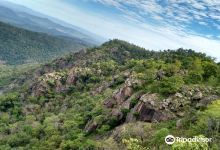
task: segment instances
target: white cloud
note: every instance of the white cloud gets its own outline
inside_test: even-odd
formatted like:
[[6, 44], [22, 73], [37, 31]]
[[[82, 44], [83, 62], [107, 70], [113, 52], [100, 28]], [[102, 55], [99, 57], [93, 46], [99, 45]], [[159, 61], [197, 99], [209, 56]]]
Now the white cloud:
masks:
[[[181, 47], [193, 49], [197, 51], [204, 52], [211, 56], [217, 57], [220, 62], [220, 40], [216, 40], [200, 36], [192, 31], [186, 30], [187, 24], [192, 19], [196, 18], [203, 26], [207, 24], [206, 18], [208, 15], [204, 12], [197, 11], [194, 9], [188, 9], [184, 7], [180, 9], [176, 8], [179, 7], [181, 2], [188, 3], [196, 2], [192, 0], [163, 0], [168, 2], [166, 7], [161, 7], [153, 0], [126, 0], [128, 1], [120, 0], [93, 0], [107, 6], [114, 7], [122, 11], [121, 15], [117, 16], [118, 19], [111, 18], [102, 14], [95, 13], [90, 10], [83, 10], [75, 6], [69, 5], [60, 0], [36, 0], [32, 1], [28, 0], [9, 0], [26, 6], [40, 12], [60, 19], [72, 24], [83, 28], [109, 39], [116, 38], [128, 41], [149, 49], [159, 50], [168, 49], [176, 49]], [[153, 24], [143, 20], [146, 14], [150, 16], [160, 23], [158, 24]], [[200, 4], [207, 7], [216, 7], [213, 3], [219, 2], [212, 0], [212, 4], [207, 0], [207, 3], [205, 0]], [[138, 12], [126, 8], [125, 4], [138, 8]], [[163, 13], [172, 19], [168, 20], [160, 15]], [[215, 28], [219, 27], [219, 24], [215, 23]]]

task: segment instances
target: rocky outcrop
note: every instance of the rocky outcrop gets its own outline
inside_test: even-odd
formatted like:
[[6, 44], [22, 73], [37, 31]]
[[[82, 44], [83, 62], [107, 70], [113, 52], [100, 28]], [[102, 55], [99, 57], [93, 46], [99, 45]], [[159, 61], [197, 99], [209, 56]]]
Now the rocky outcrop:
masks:
[[113, 98], [116, 102], [118, 105], [122, 104], [126, 99], [132, 95], [133, 91], [131, 87], [130, 86], [126, 86], [120, 89], [114, 93]]
[[[132, 79], [133, 78], [128, 78], [125, 82], [125, 84], [120, 88], [113, 93], [113, 96], [104, 101], [104, 105], [108, 108], [113, 108], [115, 106], [117, 107], [121, 105], [126, 105], [124, 104], [123, 104], [127, 99], [128, 101], [128, 98], [132, 96], [134, 92], [133, 86], [137, 84], [141, 84], [140, 81]], [[127, 105], [129, 105], [129, 104], [125, 104]]]
[[[162, 99], [160, 98], [159, 94], [155, 93], [149, 93], [151, 92], [145, 93], [141, 92], [137, 93], [134, 93], [133, 86], [135, 82], [134, 82], [129, 78], [122, 87], [114, 92], [112, 96], [105, 101], [104, 100], [104, 105], [107, 109], [111, 109], [111, 113], [106, 116], [111, 117], [116, 117], [120, 123], [124, 117], [126, 122], [140, 121], [151, 122], [157, 122], [169, 120], [175, 118], [180, 117], [180, 118], [184, 116], [186, 112], [185, 113], [187, 106], [197, 108], [204, 107], [211, 102], [219, 98], [211, 89], [204, 87], [189, 87], [185, 86], [176, 93], [166, 98]], [[181, 127], [180, 120], [177, 124], [178, 127]], [[129, 112], [127, 113], [123, 113], [123, 109]], [[134, 100], [136, 101], [134, 105]]]
[[138, 104], [134, 107], [128, 115], [126, 119], [127, 122], [137, 120], [149, 122], [156, 122], [168, 120], [174, 118], [175, 116], [172, 112], [165, 108], [167, 107], [164, 103], [166, 102], [161, 102], [158, 97], [158, 94], [154, 94], [146, 93], [140, 97]]
[[205, 107], [213, 101], [219, 99], [219, 96], [215, 95], [208, 95], [210, 96], [206, 96], [201, 99], [196, 105], [196, 109], [197, 108]]

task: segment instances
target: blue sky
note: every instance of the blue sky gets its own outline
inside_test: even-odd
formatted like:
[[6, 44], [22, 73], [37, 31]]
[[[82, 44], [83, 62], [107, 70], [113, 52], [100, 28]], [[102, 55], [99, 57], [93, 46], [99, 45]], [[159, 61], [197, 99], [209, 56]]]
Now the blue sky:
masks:
[[161, 50], [166, 49], [189, 48], [206, 53], [220, 60], [220, 0], [6, 0], [8, 1], [23, 5], [34, 10], [42, 13], [62, 20], [95, 33], [108, 39], [117, 38], [131, 42], [148, 49]]

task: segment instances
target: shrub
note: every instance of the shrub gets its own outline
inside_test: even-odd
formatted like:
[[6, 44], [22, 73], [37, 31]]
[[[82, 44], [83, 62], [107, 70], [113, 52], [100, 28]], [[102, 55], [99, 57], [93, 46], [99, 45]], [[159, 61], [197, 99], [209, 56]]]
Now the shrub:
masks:
[[204, 79], [207, 80], [212, 76], [216, 77], [218, 73], [218, 66], [216, 64], [209, 62], [204, 62], [203, 65], [204, 74], [203, 75]]
[[192, 72], [189, 73], [187, 80], [187, 82], [195, 84], [202, 82], [203, 78], [202, 74], [201, 74], [197, 72], [192, 71]]
[[169, 131], [167, 128], [163, 128], [159, 130], [154, 134], [154, 136], [153, 140], [152, 140], [154, 145], [159, 149], [160, 145], [164, 144], [164, 140], [167, 135], [168, 135]]
[[134, 98], [133, 100], [132, 98], [130, 105], [131, 103], [131, 108], [133, 108], [138, 102], [138, 100]]
[[163, 78], [163, 80], [159, 82], [159, 92], [163, 94], [171, 94], [175, 93], [183, 86], [184, 82], [182, 77], [178, 76], [173, 76], [171, 77], [167, 77]]
[[130, 111], [130, 109], [124, 108], [122, 109], [121, 110], [121, 111], [124, 117], [126, 117], [126, 116]]
[[[209, 143], [203, 142], [175, 142], [172, 146], [172, 150], [185, 150], [183, 149], [192, 150], [207, 150], [209, 149], [208, 144]], [[203, 135], [201, 135], [197, 137], [201, 137], [204, 138], [204, 137]]]
[[128, 139], [123, 139], [122, 142], [126, 145], [128, 150], [149, 150], [149, 148], [142, 146], [139, 140], [138, 139], [130, 138], [131, 139], [126, 140]]

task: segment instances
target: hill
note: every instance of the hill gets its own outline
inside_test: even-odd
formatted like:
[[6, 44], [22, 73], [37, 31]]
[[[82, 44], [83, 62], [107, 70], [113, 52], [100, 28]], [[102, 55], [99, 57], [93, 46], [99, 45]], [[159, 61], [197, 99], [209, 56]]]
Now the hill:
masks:
[[28, 63], [32, 62], [39, 63], [45, 62], [54, 58], [62, 56], [70, 52], [77, 51], [80, 49], [85, 48], [92, 45], [79, 39], [60, 36], [51, 36], [43, 33], [33, 32], [23, 29], [12, 26], [11, 25], [0, 22], [0, 60], [6, 63], [7, 64], [11, 64], [11, 65]]
[[51, 17], [44, 15], [34, 11], [23, 6], [4, 1], [0, 1], [0, 21], [7, 23], [8, 23], [19, 28], [23, 28], [31, 31], [38, 32], [46, 33], [50, 35], [61, 36], [76, 38], [88, 43], [93, 44], [99, 44], [104, 41], [103, 40], [100, 36], [100, 38], [96, 35], [82, 29], [66, 23], [60, 20], [55, 19]]
[[[144, 49], [120, 40], [112, 40], [99, 47], [87, 49], [55, 60], [39, 67], [27, 75], [26, 79], [21, 82], [19, 88], [0, 96], [0, 111], [1, 115], [0, 122], [0, 149], [103, 149], [110, 149], [114, 150], [121, 149], [143, 150], [152, 149], [174, 150], [183, 149], [219, 149], [220, 145], [219, 117], [220, 117], [219, 103], [220, 95], [220, 79], [219, 75], [220, 69], [219, 65], [211, 58], [201, 53], [197, 53], [191, 50], [178, 49], [174, 51], [170, 50], [157, 52]], [[164, 138], [169, 134], [180, 137], [204, 137], [213, 138], [211, 143], [198, 142], [191, 144], [187, 142], [183, 143], [177, 142], [170, 146], [165, 143]]]

